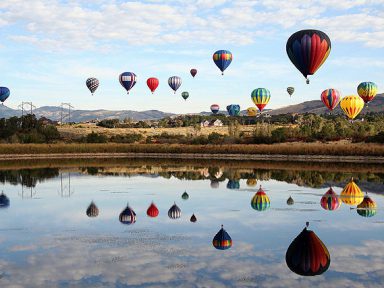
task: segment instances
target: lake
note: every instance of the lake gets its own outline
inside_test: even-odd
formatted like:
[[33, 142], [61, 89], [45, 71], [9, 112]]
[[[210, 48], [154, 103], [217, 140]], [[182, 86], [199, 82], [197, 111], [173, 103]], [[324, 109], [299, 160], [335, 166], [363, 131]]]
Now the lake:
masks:
[[[0, 189], [9, 201], [0, 208], [0, 287], [312, 287], [384, 287], [384, 281], [384, 168], [378, 165], [323, 163], [292, 163], [207, 161], [135, 160], [120, 159], [114, 161], [102, 160], [55, 163], [39, 162], [3, 163], [0, 169]], [[377, 208], [356, 209], [356, 199], [337, 197], [352, 178], [359, 188], [376, 203]], [[318, 236], [306, 230], [286, 261], [287, 249], [306, 226]], [[321, 199], [331, 186], [337, 196], [328, 197], [321, 207]], [[222, 225], [227, 233], [217, 235]], [[190, 222], [194, 213], [197, 222]], [[290, 196], [294, 203], [286, 204]], [[313, 276], [302, 276], [301, 274], [320, 274]], [[92, 201], [96, 205], [89, 208]], [[147, 211], [153, 201], [154, 205]]]

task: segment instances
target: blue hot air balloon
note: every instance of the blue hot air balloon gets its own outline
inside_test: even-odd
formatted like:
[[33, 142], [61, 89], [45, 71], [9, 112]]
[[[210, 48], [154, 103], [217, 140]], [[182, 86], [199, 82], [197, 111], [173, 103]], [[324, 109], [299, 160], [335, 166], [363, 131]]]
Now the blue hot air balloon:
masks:
[[212, 243], [215, 248], [219, 250], [224, 250], [229, 249], [232, 245], [232, 240], [228, 233], [223, 229], [223, 225], [222, 225], [220, 230], [215, 236], [213, 239]]
[[131, 72], [123, 72], [119, 77], [120, 84], [126, 89], [128, 95], [130, 90], [131, 89], [132, 89], [136, 83], [137, 79], [137, 77], [135, 73]]
[[232, 54], [230, 51], [226, 50], [217, 50], [213, 55], [213, 60], [217, 67], [222, 71], [222, 75], [224, 75], [224, 70], [231, 64], [232, 60]]
[[168, 82], [168, 83], [172, 90], [174, 90], [174, 93], [176, 93], [177, 89], [181, 86], [182, 82], [182, 79], [180, 77], [176, 76], [171, 76], [173, 77], [169, 77]]
[[228, 114], [231, 116], [239, 116], [240, 114], [240, 106], [236, 104], [231, 104], [226, 107], [227, 109]]
[[0, 195], [0, 208], [5, 208], [9, 206], [10, 202], [9, 198], [2, 192]]
[[125, 209], [121, 212], [119, 216], [119, 220], [121, 223], [129, 225], [135, 223], [136, 221], [136, 214], [128, 204]]
[[227, 187], [226, 185], [227, 189], [240, 189], [240, 182], [237, 180], [228, 180]]
[[0, 102], [4, 103], [4, 102], [10, 95], [10, 90], [6, 87], [0, 87]]

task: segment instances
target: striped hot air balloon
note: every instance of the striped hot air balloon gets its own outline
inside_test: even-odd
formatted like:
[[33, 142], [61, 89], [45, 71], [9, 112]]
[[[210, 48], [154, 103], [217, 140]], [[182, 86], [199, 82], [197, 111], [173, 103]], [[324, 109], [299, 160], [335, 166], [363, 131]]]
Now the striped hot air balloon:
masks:
[[176, 76], [171, 76], [173, 77], [169, 77], [168, 82], [168, 83], [172, 90], [174, 90], [174, 93], [176, 93], [176, 92], [181, 85], [182, 83], [182, 79], [180, 77]]
[[119, 217], [119, 221], [123, 224], [125, 224], [130, 225], [135, 223], [136, 221], [136, 213], [127, 205], [125, 209], [120, 213]]
[[4, 208], [9, 207], [10, 203], [10, 201], [8, 197], [2, 192], [0, 195], [0, 208]]
[[129, 93], [129, 92], [134, 86], [136, 84], [137, 78], [136, 74], [132, 72], [122, 72], [124, 73], [120, 74], [119, 79], [120, 84], [122, 85], [127, 92], [128, 95]]
[[258, 108], [260, 112], [261, 112], [268, 103], [271, 97], [270, 91], [268, 89], [264, 88], [256, 88], [258, 89], [253, 90], [251, 94], [251, 98], [254, 103]]
[[270, 200], [269, 198], [260, 185], [260, 187], [256, 194], [253, 197], [251, 201], [251, 207], [256, 210], [259, 211], [263, 211], [267, 210], [270, 206]]
[[341, 95], [339, 91], [335, 89], [325, 89], [321, 94], [321, 100], [324, 104], [330, 111], [334, 110], [337, 106], [339, 104]]
[[313, 231], [309, 230], [308, 231], [306, 226], [301, 233], [295, 238], [288, 248], [286, 255], [286, 263], [290, 270], [295, 273], [299, 275], [306, 276], [311, 276], [320, 275], [324, 273], [329, 268], [330, 262], [330, 256], [329, 252], [327, 248], [324, 244]]
[[213, 60], [217, 67], [222, 71], [222, 75], [224, 75], [224, 70], [231, 64], [233, 57], [231, 52], [227, 50], [217, 50], [213, 55]]
[[88, 207], [86, 211], [86, 215], [89, 217], [97, 217], [99, 214], [99, 210], [98, 208], [93, 201], [92, 201], [90, 205]]
[[223, 229], [223, 225], [222, 225], [220, 230], [219, 231], [214, 237], [212, 243], [215, 248], [219, 250], [224, 250], [229, 249], [232, 245], [232, 240], [228, 233]]
[[346, 204], [349, 205], [354, 206], [358, 205], [363, 201], [364, 197], [364, 195], [360, 189], [356, 184], [353, 179], [352, 177], [350, 181], [346, 186], [345, 186], [340, 195], [341, 201]]
[[217, 114], [219, 112], [220, 106], [217, 104], [212, 104], [210, 107], [211, 111], [213, 114]]
[[150, 206], [148, 207], [147, 211], [147, 215], [150, 217], [154, 218], [158, 216], [159, 215], [159, 211], [156, 205], [152, 202]]
[[373, 100], [377, 93], [378, 89], [377, 85], [375, 83], [371, 82], [363, 82], [358, 85], [357, 90], [358, 95], [362, 98], [365, 103], [368, 103]]
[[340, 102], [340, 106], [341, 108], [348, 118], [352, 120], [360, 113], [364, 106], [364, 101], [359, 96], [353, 95], [349, 95], [351, 96], [344, 96]]
[[341, 200], [331, 187], [322, 197], [320, 201], [321, 206], [323, 209], [333, 211], [339, 209], [339, 208], [341, 205]]
[[168, 213], [169, 218], [173, 219], [177, 219], [181, 217], [181, 210], [176, 204], [175, 202], [169, 210]]
[[364, 197], [363, 201], [358, 205], [357, 206], [357, 212], [360, 216], [367, 217], [373, 217], [377, 212], [377, 206], [375, 201], [373, 200], [366, 194]]
[[99, 86], [99, 80], [97, 78], [91, 77], [86, 80], [86, 85], [87, 87], [90, 91], [92, 95], [93, 95], [96, 90]]

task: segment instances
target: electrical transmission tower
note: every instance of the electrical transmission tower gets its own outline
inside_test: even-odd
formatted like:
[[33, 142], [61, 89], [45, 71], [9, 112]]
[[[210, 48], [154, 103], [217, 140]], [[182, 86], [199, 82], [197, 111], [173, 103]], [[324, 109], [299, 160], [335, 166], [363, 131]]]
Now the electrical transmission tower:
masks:
[[31, 103], [33, 102], [23, 102], [17, 107], [20, 108], [21, 108], [22, 112], [22, 116], [30, 114], [32, 115], [33, 113], [33, 109], [37, 108]]
[[61, 106], [61, 111], [60, 115], [61, 121], [61, 125], [63, 124], [63, 120], [65, 120], [67, 118], [68, 121], [66, 122], [71, 122], [71, 108], [73, 109], [74, 107], [69, 103], [61, 103], [60, 108]]

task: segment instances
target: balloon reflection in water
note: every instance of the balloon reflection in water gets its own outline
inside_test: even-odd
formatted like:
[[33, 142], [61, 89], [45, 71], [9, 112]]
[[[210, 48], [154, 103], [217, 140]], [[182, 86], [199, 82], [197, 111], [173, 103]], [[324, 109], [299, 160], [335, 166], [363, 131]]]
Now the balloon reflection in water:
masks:
[[253, 197], [251, 201], [251, 207], [256, 210], [259, 211], [263, 211], [267, 210], [270, 206], [270, 202], [269, 198], [260, 185], [260, 187], [258, 191]]
[[350, 182], [345, 186], [340, 195], [342, 202], [348, 205], [355, 206], [359, 204], [363, 201], [364, 195], [358, 186], [357, 186], [352, 177]]
[[147, 215], [150, 217], [154, 218], [158, 216], [159, 215], [159, 211], [156, 205], [152, 202], [150, 206], [148, 207], [147, 211]]
[[169, 210], [168, 213], [169, 218], [173, 219], [177, 219], [181, 217], [181, 210], [176, 204], [175, 202]]
[[189, 198], [189, 196], [187, 192], [186, 191], [181, 195], [183, 196], [181, 196], [183, 200], [188, 200]]
[[197, 219], [195, 215], [193, 214], [190, 219], [190, 222], [194, 222], [193, 223], [197, 221]]
[[232, 245], [232, 240], [228, 233], [223, 229], [223, 225], [222, 225], [220, 230], [215, 236], [213, 239], [212, 243], [215, 248], [219, 250], [224, 250], [229, 249]]
[[339, 208], [341, 205], [341, 200], [331, 187], [322, 197], [320, 203], [322, 208], [326, 210], [330, 210], [333, 211], [339, 209]]
[[119, 216], [119, 220], [121, 223], [129, 225], [135, 223], [136, 221], [136, 213], [127, 205], [125, 209], [121, 212]]
[[238, 189], [240, 188], [240, 184], [238, 180], [229, 180], [226, 187], [229, 189]]
[[375, 215], [376, 215], [377, 211], [376, 209], [377, 207], [376, 202], [373, 200], [367, 195], [365, 195], [363, 200], [357, 207], [357, 212], [360, 216], [367, 217], [371, 217]]
[[98, 208], [93, 201], [92, 201], [90, 205], [88, 207], [86, 211], [87, 216], [90, 217], [97, 217], [99, 214], [99, 210]]
[[311, 276], [320, 275], [325, 272], [329, 268], [330, 262], [330, 255], [328, 250], [324, 244], [313, 231], [309, 230], [308, 231], [306, 226], [301, 233], [295, 238], [288, 248], [286, 255], [286, 263], [290, 270], [297, 274], [304, 276]]
[[219, 188], [219, 181], [213, 180], [211, 180], [210, 187], [214, 189]]
[[294, 201], [292, 197], [290, 195], [289, 198], [287, 200], [287, 205], [293, 205], [294, 203]]
[[253, 178], [248, 178], [246, 182], [247, 186], [252, 187], [256, 186], [257, 184], [257, 179]]
[[8, 197], [2, 192], [0, 196], [0, 208], [4, 208], [9, 207], [10, 203], [10, 201]]

